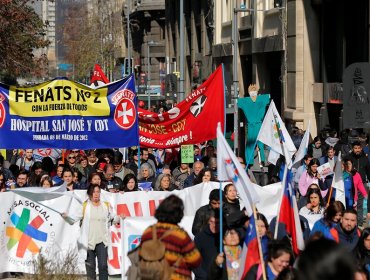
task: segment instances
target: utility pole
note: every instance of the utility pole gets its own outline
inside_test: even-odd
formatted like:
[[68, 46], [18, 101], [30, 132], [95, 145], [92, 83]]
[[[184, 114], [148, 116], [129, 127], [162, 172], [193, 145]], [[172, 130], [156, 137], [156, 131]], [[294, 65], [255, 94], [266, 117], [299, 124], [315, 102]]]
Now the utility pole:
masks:
[[178, 101], [181, 102], [184, 98], [184, 76], [185, 72], [184, 63], [184, 44], [185, 46], [184, 37], [184, 1], [180, 0], [180, 70], [179, 92], [179, 94]]
[[130, 76], [131, 72], [131, 67], [132, 69], [131, 62], [131, 45], [130, 40], [131, 42], [130, 27], [130, 20], [131, 4], [131, 0], [126, 0], [128, 1], [127, 10], [127, 40], [128, 40], [127, 44], [127, 48], [128, 64], [128, 73]]
[[238, 68], [237, 64], [238, 52], [238, 23], [237, 19], [238, 11], [235, 1], [234, 2], [232, 28], [232, 33], [233, 55], [233, 86], [234, 94], [233, 98], [234, 108], [234, 152], [237, 156], [239, 153], [239, 125], [238, 106], [237, 102], [238, 100], [239, 92], [238, 83], [239, 85], [238, 76]]

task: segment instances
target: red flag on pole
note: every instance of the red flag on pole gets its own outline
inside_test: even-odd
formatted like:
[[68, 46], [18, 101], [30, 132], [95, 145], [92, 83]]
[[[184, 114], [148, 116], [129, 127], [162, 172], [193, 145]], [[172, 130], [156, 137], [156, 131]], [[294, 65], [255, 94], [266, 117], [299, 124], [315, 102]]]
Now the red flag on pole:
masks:
[[94, 66], [94, 70], [91, 79], [91, 86], [95, 86], [96, 87], [101, 85], [108, 84], [109, 82], [108, 78], [105, 75], [99, 64], [95, 64]]

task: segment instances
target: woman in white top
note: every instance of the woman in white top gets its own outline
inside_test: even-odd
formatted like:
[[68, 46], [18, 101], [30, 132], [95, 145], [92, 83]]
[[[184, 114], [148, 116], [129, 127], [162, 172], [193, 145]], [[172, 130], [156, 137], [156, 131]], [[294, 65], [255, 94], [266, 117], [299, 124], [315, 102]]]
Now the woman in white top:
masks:
[[[117, 225], [120, 217], [115, 215], [111, 206], [108, 202], [101, 201], [100, 196], [101, 190], [98, 184], [90, 184], [88, 188], [87, 193], [89, 198], [82, 204], [82, 214], [73, 221], [81, 220], [81, 231], [78, 243], [79, 247], [79, 256], [85, 260], [87, 279], [96, 279], [96, 259], [98, 260], [99, 280], [108, 280], [108, 267], [107, 262], [108, 256], [107, 247], [110, 241], [109, 234], [109, 228], [112, 223]], [[65, 212], [62, 216], [65, 218], [69, 217]]]
[[317, 221], [323, 217], [324, 209], [325, 211], [323, 199], [321, 195], [321, 192], [319, 188], [310, 188], [307, 192], [306, 197], [307, 195], [308, 204], [302, 208], [299, 212], [299, 214], [306, 218], [308, 220], [310, 229], [311, 231], [313, 227], [316, 221]]

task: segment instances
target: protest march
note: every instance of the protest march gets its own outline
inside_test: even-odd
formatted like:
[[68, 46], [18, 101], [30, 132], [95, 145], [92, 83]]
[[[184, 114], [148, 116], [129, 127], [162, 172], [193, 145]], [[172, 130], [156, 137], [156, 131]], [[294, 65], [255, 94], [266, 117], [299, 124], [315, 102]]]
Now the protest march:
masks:
[[[370, 178], [370, 152], [366, 132], [350, 128], [339, 132], [332, 129], [315, 135], [308, 124], [307, 130], [286, 126], [269, 94], [263, 93], [237, 99], [247, 121], [247, 141], [243, 158], [231, 148], [226, 136], [224, 69], [221, 64], [204, 82], [177, 105], [167, 107], [163, 104], [157, 111], [139, 106], [133, 75], [114, 82], [92, 87], [66, 79], [59, 78], [26, 88], [0, 83], [0, 247], [0, 273], [34, 274], [38, 256], [60, 262], [72, 254], [76, 260], [74, 274], [87, 275], [88, 279], [108, 279], [108, 275], [120, 275], [124, 279], [368, 279], [370, 270], [370, 245], [368, 185]], [[154, 241], [159, 250], [147, 250]]]

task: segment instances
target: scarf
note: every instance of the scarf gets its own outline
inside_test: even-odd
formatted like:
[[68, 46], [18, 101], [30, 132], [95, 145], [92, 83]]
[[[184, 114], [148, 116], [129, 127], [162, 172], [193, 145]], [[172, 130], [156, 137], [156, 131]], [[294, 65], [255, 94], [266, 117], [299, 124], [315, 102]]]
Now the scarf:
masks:
[[238, 280], [238, 274], [240, 266], [241, 248], [240, 246], [229, 246], [225, 245], [224, 248], [225, 255], [226, 259], [226, 266], [227, 270], [228, 280]]

